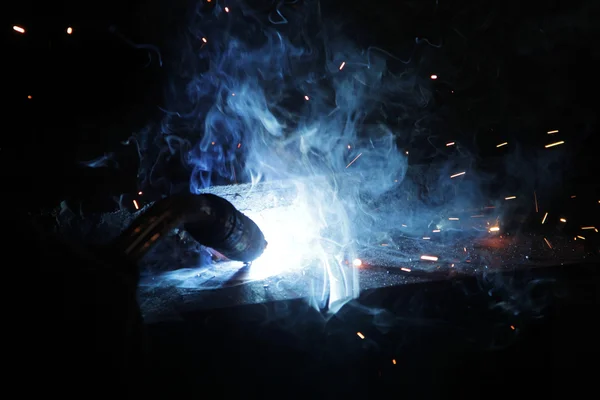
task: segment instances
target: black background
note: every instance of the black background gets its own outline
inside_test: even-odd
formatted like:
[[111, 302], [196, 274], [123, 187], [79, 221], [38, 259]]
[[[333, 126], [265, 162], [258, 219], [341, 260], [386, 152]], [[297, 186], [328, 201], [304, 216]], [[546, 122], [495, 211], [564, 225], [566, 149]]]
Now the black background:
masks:
[[[560, 195], [575, 191], [596, 194], [593, 159], [597, 141], [596, 72], [599, 50], [595, 40], [598, 29], [592, 18], [597, 7], [593, 1], [467, 2], [394, 2], [390, 4], [323, 1], [322, 12], [344, 21], [344, 31], [361, 46], [377, 46], [408, 60], [417, 38], [426, 38], [435, 46], [427, 46], [415, 56], [411, 70], [435, 90], [428, 117], [439, 128], [434, 143], [440, 147], [447, 141], [457, 141], [475, 155], [479, 167], [505, 180], [506, 151], [494, 146], [504, 141], [518, 145], [524, 159], [535, 159], [549, 140], [548, 130], [560, 129], [560, 139], [565, 140], [560, 163], [550, 171], [534, 171], [538, 174], [553, 174]], [[21, 1], [4, 30], [7, 40], [6, 84], [6, 120], [1, 146], [7, 190], [36, 195], [32, 207], [51, 205], [65, 199], [107, 209], [117, 205], [109, 198], [124, 193], [137, 193], [137, 157], [133, 146], [125, 147], [120, 142], [162, 117], [158, 107], [163, 105], [170, 65], [178, 55], [178, 41], [185, 32], [185, 17], [194, 2], [106, 2], [90, 7], [71, 1], [51, 3]], [[440, 156], [427, 137], [405, 135], [400, 144], [411, 151], [411, 163], [427, 163]], [[77, 163], [117, 151], [120, 168], [88, 169]], [[161, 68], [153, 51], [133, 47], [130, 43], [156, 45], [164, 60]], [[258, 0], [250, 3], [265, 15], [273, 11], [275, 3]], [[27, 28], [25, 36], [11, 30], [13, 24]], [[426, 82], [434, 72], [441, 78], [434, 82]], [[75, 30], [71, 36], [64, 32], [69, 25]]]
[[[214, 393], [283, 398], [302, 393], [305, 397], [362, 397], [393, 394], [413, 398], [503, 398], [530, 395], [550, 397], [567, 393], [579, 397], [594, 392], [598, 348], [596, 314], [598, 302], [597, 268], [581, 267], [526, 272], [515, 281], [528, 282], [553, 276], [562, 284], [540, 294], [548, 308], [546, 319], [524, 313], [508, 317], [487, 309], [488, 295], [474, 279], [462, 286], [453, 281], [371, 292], [371, 305], [390, 308], [401, 322], [386, 335], [376, 328], [372, 314], [341, 313], [325, 327], [319, 314], [302, 302], [280, 303], [182, 316], [182, 320], [148, 327], [155, 351], [143, 370], [131, 371], [131, 386], [140, 391], [205, 395]], [[161, 116], [157, 107], [163, 103], [169, 62], [177, 53], [172, 41], [183, 31], [181, 20], [189, 5], [183, 1], [78, 3], [72, 2], [20, 2], [6, 13], [11, 19], [3, 27], [6, 40], [4, 64], [5, 125], [2, 129], [0, 154], [3, 202], [15, 202], [35, 211], [65, 199], [104, 210], [117, 207], [110, 197], [138, 192], [136, 151], [119, 143]], [[376, 45], [406, 59], [417, 36], [444, 45], [421, 53], [414, 72], [426, 81], [433, 72], [441, 78], [432, 84], [435, 94], [431, 116], [442, 128], [436, 142], [459, 141], [476, 155], [480, 168], [502, 175], [504, 153], [496, 151], [496, 143], [517, 141], [526, 157], [536, 157], [548, 139], [547, 130], [559, 129], [566, 143], [560, 150], [565, 157], [555, 171], [540, 169], [535, 174], [555, 173], [558, 193], [566, 200], [571, 193], [596, 195], [597, 103], [597, 7], [595, 1], [528, 1], [440, 2], [323, 2], [323, 9], [347, 21], [345, 31], [363, 46]], [[52, 387], [81, 394], [114, 388], [109, 380], [103, 382], [79, 364], [61, 365], [63, 349], [51, 340], [56, 332], [55, 310], [46, 303], [48, 324], [38, 323], [38, 303], [22, 314], [32, 325], [30, 344], [49, 352], [57, 358], [39, 358], [33, 351], [20, 358], [29, 383], [23, 389]], [[112, 292], [101, 284], [79, 285], [80, 275], [66, 271], [78, 296], [90, 295], [115, 306], [109, 318], [117, 318], [122, 308]], [[426, 138], [410, 137], [402, 145], [411, 150], [411, 163], [427, 163], [435, 158]], [[66, 337], [77, 336], [77, 359], [89, 367], [94, 365], [92, 342], [75, 330]], [[88, 169], [77, 163], [116, 151], [121, 168]], [[161, 49], [164, 68], [154, 60], [147, 66], [149, 51], [132, 47], [122, 37], [136, 43], [150, 43]], [[43, 269], [49, 277], [63, 256], [51, 245], [44, 250], [58, 253]], [[275, 7], [271, 2], [255, 0], [254, 7], [267, 13]], [[285, 317], [264, 322], [263, 313], [273, 309]], [[16, 247], [28, 232], [8, 232]], [[13, 32], [13, 24], [27, 28], [25, 36]], [[73, 272], [90, 261], [74, 259]], [[88, 312], [89, 324], [104, 323]], [[362, 331], [368, 339], [356, 340], [356, 331]], [[76, 382], [92, 384], [80, 392]], [[68, 303], [85, 312], [84, 303]], [[477, 342], [489, 337], [499, 340], [494, 343]], [[78, 374], [74, 380], [59, 367]], [[73, 35], [65, 35], [66, 27], [73, 26]], [[492, 347], [507, 344], [504, 353]], [[25, 335], [17, 323], [16, 333]]]

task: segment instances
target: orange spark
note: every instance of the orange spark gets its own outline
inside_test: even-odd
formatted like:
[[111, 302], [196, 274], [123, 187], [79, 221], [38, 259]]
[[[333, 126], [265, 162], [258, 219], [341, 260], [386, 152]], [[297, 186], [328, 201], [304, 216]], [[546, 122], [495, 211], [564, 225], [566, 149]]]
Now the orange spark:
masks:
[[566, 143], [563, 141], [559, 141], [557, 142], [553, 142], [555, 143], [548, 144], [543, 147], [548, 148], [560, 145]]

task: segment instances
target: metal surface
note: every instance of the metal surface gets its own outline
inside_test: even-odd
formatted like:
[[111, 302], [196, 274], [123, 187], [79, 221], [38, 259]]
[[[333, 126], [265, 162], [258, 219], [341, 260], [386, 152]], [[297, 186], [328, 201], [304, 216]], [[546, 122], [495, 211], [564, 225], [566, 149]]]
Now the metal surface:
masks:
[[[465, 230], [456, 230], [432, 235], [427, 241], [413, 231], [391, 228], [389, 219], [383, 218], [382, 224], [364, 233], [356, 251], [363, 263], [357, 267], [348, 262], [344, 268], [357, 268], [361, 291], [395, 285], [441, 279], [447, 279], [463, 275], [485, 276], [496, 271], [565, 264], [585, 259], [587, 253], [583, 242], [557, 234], [549, 238], [539, 234], [518, 233], [513, 235]], [[224, 260], [218, 255], [200, 246], [183, 230], [174, 229], [157, 243], [155, 248], [139, 263], [142, 274], [139, 296], [145, 318], [149, 321], [177, 318], [182, 313], [199, 309], [210, 309], [245, 304], [255, 304], [278, 300], [304, 298], [316, 304], [326, 296], [328, 282], [322, 267], [310, 263], [292, 271], [284, 268], [275, 275], [263, 276], [250, 266]], [[215, 194], [226, 199], [243, 212], [258, 212], [278, 209], [289, 212], [297, 193], [297, 186], [290, 182], [235, 185], [209, 188], [206, 192]], [[66, 212], [60, 216], [60, 225], [65, 233], [77, 234], [80, 239], [90, 242], [117, 236], [140, 212], [132, 213], [125, 210], [107, 215], [96, 221], [83, 220]], [[293, 261], [282, 257], [279, 261], [283, 267]], [[424, 255], [435, 257], [435, 261], [420, 259]]]
[[[301, 271], [289, 272], [263, 279], [252, 280], [248, 278], [248, 271], [233, 263], [220, 262], [211, 265], [156, 275], [149, 274], [143, 277], [140, 288], [139, 296], [146, 319], [150, 321], [177, 318], [179, 314], [196, 310], [229, 307], [244, 304], [257, 304], [271, 301], [304, 298], [308, 301], [318, 295], [319, 289], [310, 285], [318, 271], [308, 266]], [[451, 279], [465, 275], [478, 276], [483, 279], [498, 272], [574, 263], [584, 259], [585, 252], [582, 246], [571, 246], [566, 240], [552, 249], [546, 249], [536, 244], [544, 241], [540, 235], [522, 235], [514, 238], [496, 238], [474, 242], [468, 247], [445, 248], [445, 257], [437, 262], [421, 261], [418, 252], [411, 258], [399, 263], [395, 257], [387, 257], [386, 253], [371, 249], [363, 249], [361, 256], [364, 264], [358, 267], [361, 291], [379, 288], [429, 281]]]

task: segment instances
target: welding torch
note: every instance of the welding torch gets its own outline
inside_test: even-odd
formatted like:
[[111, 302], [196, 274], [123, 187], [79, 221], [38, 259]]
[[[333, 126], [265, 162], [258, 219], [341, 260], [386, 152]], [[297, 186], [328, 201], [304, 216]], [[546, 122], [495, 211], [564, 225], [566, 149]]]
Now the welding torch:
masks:
[[197, 195], [188, 193], [173, 196], [157, 201], [146, 210], [124, 231], [116, 241], [115, 246], [123, 252], [131, 261], [136, 262], [146, 254], [158, 240], [175, 228], [182, 227], [198, 242], [217, 251], [229, 259], [234, 261], [251, 262], [260, 256], [266, 247], [267, 243], [262, 232], [254, 222], [237, 209], [228, 201], [218, 196], [211, 194], [201, 194]]

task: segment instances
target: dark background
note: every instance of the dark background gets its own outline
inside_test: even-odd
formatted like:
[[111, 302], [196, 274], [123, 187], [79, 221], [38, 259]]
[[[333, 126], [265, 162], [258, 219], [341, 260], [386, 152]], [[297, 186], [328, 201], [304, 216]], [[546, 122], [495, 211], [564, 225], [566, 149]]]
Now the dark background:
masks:
[[[343, 21], [343, 31], [363, 47], [378, 46], [406, 60], [412, 56], [411, 71], [435, 92], [426, 115], [431, 127], [438, 127], [433, 138], [406, 134], [398, 144], [411, 151], [411, 164], [442, 161], [453, 156], [454, 149], [443, 149], [446, 141], [455, 141], [474, 158], [478, 168], [506, 184], [519, 179], [519, 169], [527, 169], [534, 180], [549, 173], [557, 199], [570, 192], [596, 196], [593, 161], [597, 143], [596, 72], [599, 50], [595, 39], [599, 29], [592, 19], [598, 7], [594, 1], [493, 1], [484, 3], [467, 1], [370, 3], [333, 1], [322, 3], [322, 12]], [[6, 189], [24, 194], [31, 207], [45, 207], [66, 199], [77, 206], [83, 201], [87, 209], [109, 210], [117, 206], [111, 197], [138, 192], [136, 148], [119, 144], [163, 117], [158, 107], [164, 106], [171, 65], [176, 61], [187, 18], [196, 2], [178, 1], [168, 2], [103, 2], [91, 8], [73, 1], [48, 3], [24, 1], [9, 13], [11, 20], [5, 27], [8, 59], [6, 63], [6, 122], [1, 146]], [[567, 141], [560, 149], [560, 160], [547, 167], [543, 146], [554, 139]], [[89, 169], [78, 163], [113, 153], [116, 161], [109, 168]], [[264, 0], [249, 2], [260, 14], [269, 15], [277, 4]], [[504, 157], [517, 147], [523, 167]], [[415, 38], [426, 38], [433, 46], [422, 46], [415, 52]], [[162, 68], [155, 52], [135, 45], [155, 45], [162, 57]], [[25, 36], [11, 30], [13, 24], [27, 28]], [[558, 128], [561, 134], [551, 137], [544, 132]], [[511, 146], [497, 150], [496, 145], [507, 140]], [[391, 70], [403, 65], [389, 60]], [[429, 81], [429, 75], [438, 74], [439, 80]], [[75, 30], [71, 36], [65, 33], [70, 25]], [[301, 0], [292, 7], [303, 7]]]
[[[130, 371], [134, 393], [202, 394], [215, 393], [281, 398], [290, 393], [319, 398], [384, 396], [480, 398], [589, 396], [596, 392], [598, 344], [597, 307], [598, 303], [597, 265], [522, 272], [515, 278], [510, 271], [506, 280], [524, 284], [526, 290], [494, 294], [493, 301], [508, 300], [525, 311], [511, 315], [488, 307], [491, 297], [476, 279], [390, 288], [364, 294], [362, 301], [372, 309], [388, 309], [400, 323], [383, 330], [377, 323], [387, 322], [372, 313], [348, 308], [324, 325], [322, 316], [303, 302], [277, 303], [198, 313], [148, 327], [147, 333], [155, 350], [149, 360], [135, 360], [149, 370]], [[417, 54], [413, 72], [435, 91], [429, 118], [440, 127], [432, 147], [428, 138], [407, 136], [401, 145], [411, 151], [411, 164], [443, 161], [454, 154], [438, 151], [449, 140], [455, 141], [475, 156], [478, 168], [508, 182], [521, 172], [537, 179], [553, 174], [557, 205], [572, 195], [596, 197], [597, 114], [598, 8], [595, 1], [437, 1], [421, 2], [323, 2], [323, 10], [346, 21], [345, 31], [363, 46], [380, 46], [406, 60], [417, 37], [428, 38], [433, 45]], [[112, 196], [138, 192], [136, 150], [120, 143], [161, 118], [170, 64], [177, 54], [177, 39], [184, 31], [189, 4], [183, 1], [75, 3], [21, 1], [6, 12], [10, 20], [5, 25], [4, 123], [0, 146], [3, 204], [19, 204], [33, 213], [66, 199], [73, 207], [83, 203], [90, 210], [110, 210], [118, 207]], [[69, 366], [78, 379], [61, 373], [62, 348], [45, 336], [57, 330], [54, 311], [44, 298], [22, 315], [32, 327], [30, 345], [51, 350], [56, 359], [40, 359], [33, 351], [20, 359], [30, 388], [46, 390], [46, 384], [80, 393], [76, 382], [88, 382], [95, 391], [112, 389], [111, 380], [101, 381], [78, 364]], [[83, 285], [76, 271], [89, 260], [74, 259], [70, 277], [76, 296], [95, 295], [109, 303], [115, 293], [100, 283]], [[504, 141], [517, 143], [524, 159], [539, 160], [509, 175], [505, 150], [498, 151], [494, 145]], [[545, 168], [543, 148], [552, 129], [559, 129], [566, 144], [560, 148], [561, 161]], [[77, 330], [69, 333], [80, 347], [79, 362], [94, 365], [92, 342]], [[114, 152], [120, 168], [84, 168], [80, 162]], [[127, 43], [151, 44], [162, 50], [163, 68], [154, 56], [149, 64], [148, 51]], [[254, 0], [254, 7], [267, 15], [274, 7], [273, 2]], [[59, 253], [43, 266], [49, 276], [62, 260]], [[8, 232], [15, 245], [23, 245], [26, 232]], [[48, 309], [48, 324], [38, 324], [40, 303]], [[540, 316], [523, 305], [538, 301], [545, 307]], [[528, 286], [528, 282], [558, 281], [557, 286]], [[24, 26], [26, 35], [14, 33], [12, 25]], [[95, 315], [88, 312], [89, 324], [96, 325]], [[366, 340], [357, 340], [356, 331], [364, 332]], [[441, 77], [433, 83], [428, 78], [434, 73]], [[85, 308], [75, 300], [72, 308]], [[112, 344], [100, 337], [107, 349]], [[72, 36], [64, 31], [73, 26]], [[116, 300], [114, 311], [122, 309]]]

